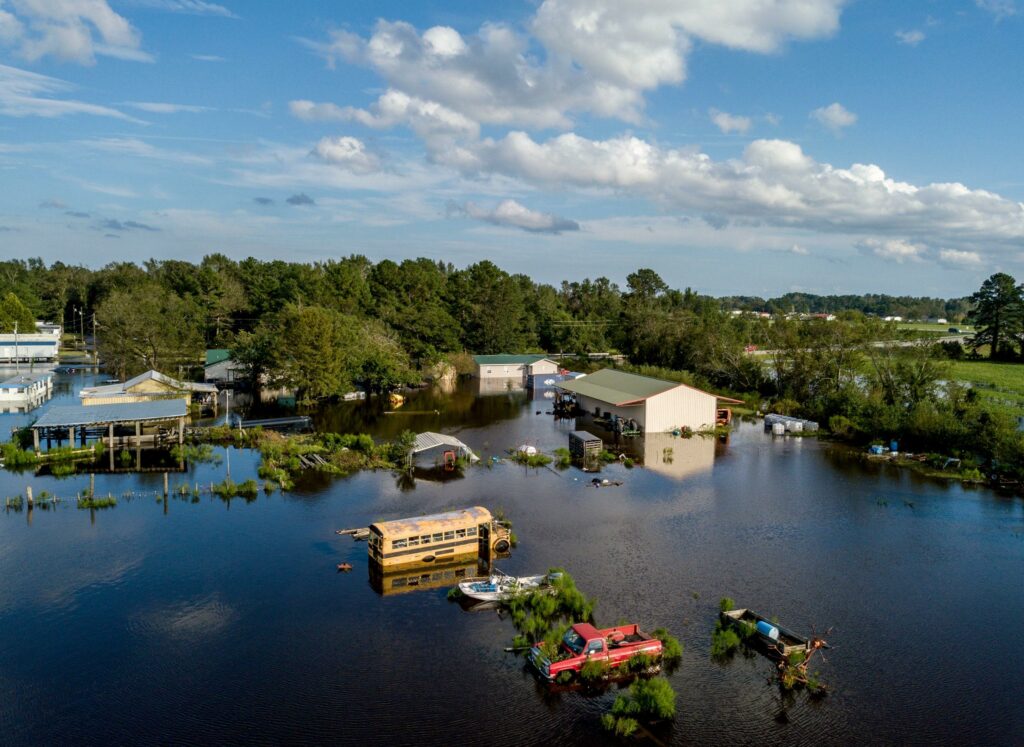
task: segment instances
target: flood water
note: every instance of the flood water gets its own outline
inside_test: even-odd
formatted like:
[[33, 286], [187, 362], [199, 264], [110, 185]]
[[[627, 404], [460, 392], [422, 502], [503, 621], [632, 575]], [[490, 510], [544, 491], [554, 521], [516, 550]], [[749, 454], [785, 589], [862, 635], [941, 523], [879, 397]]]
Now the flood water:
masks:
[[[630, 448], [646, 467], [609, 466], [600, 475], [624, 484], [594, 489], [586, 472], [526, 469], [509, 463], [476, 466], [456, 480], [421, 471], [415, 481], [383, 471], [342, 479], [311, 476], [290, 493], [226, 502], [206, 494], [157, 501], [161, 474], [97, 474], [96, 493], [124, 496], [113, 510], [85, 511], [66, 501], [53, 509], [0, 513], [0, 742], [13, 744], [230, 743], [490, 744], [613, 744], [598, 721], [617, 693], [554, 692], [536, 682], [520, 658], [504, 652], [516, 631], [495, 612], [467, 612], [445, 598], [446, 585], [381, 595], [370, 583], [365, 544], [335, 536], [334, 529], [472, 505], [501, 508], [513, 522], [520, 545], [498, 567], [518, 575], [564, 565], [585, 593], [598, 597], [597, 623], [637, 622], [647, 629], [664, 625], [685, 644], [683, 662], [669, 678], [678, 694], [676, 720], [653, 733], [669, 744], [1019, 743], [1024, 733], [1024, 500], [922, 479], [811, 440], [772, 439], [756, 424], [740, 424], [727, 441], [660, 437]], [[487, 458], [524, 442], [546, 451], [565, 444], [573, 421], [554, 422], [543, 399], [507, 391], [481, 398], [463, 388], [452, 396], [426, 391], [410, 397], [404, 414], [384, 415], [375, 402], [339, 405], [316, 415], [319, 426], [391, 436], [404, 429], [451, 431]], [[833, 630], [821, 676], [835, 691], [825, 699], [783, 695], [769, 681], [773, 665], [763, 658], [738, 655], [724, 665], [709, 658], [710, 634], [722, 595], [774, 617], [799, 632]], [[0, 499], [32, 487], [66, 497], [88, 486], [87, 474], [61, 479], [0, 471]], [[226, 459], [171, 475], [171, 485], [219, 482], [229, 468]], [[236, 482], [255, 475], [255, 455], [230, 450], [230, 471]], [[0, 417], [0, 430], [23, 421], [13, 415]], [[343, 560], [355, 566], [349, 574], [335, 572]]]

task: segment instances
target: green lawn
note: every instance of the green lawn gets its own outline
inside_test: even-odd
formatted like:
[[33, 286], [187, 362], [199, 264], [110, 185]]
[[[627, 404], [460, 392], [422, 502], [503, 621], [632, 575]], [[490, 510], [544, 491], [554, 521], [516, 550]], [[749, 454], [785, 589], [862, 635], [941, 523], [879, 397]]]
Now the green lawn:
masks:
[[952, 378], [970, 384], [987, 403], [1018, 416], [1024, 415], [1024, 363], [1000, 363], [985, 361], [951, 361]]

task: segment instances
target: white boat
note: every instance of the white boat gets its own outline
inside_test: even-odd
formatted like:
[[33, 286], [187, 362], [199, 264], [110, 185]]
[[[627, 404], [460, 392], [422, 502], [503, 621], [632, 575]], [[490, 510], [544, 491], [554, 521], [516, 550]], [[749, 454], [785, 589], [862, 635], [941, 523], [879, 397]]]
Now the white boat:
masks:
[[516, 577], [508, 575], [496, 569], [487, 579], [474, 579], [459, 583], [458, 588], [465, 597], [479, 601], [505, 601], [518, 594], [549, 588], [553, 579], [560, 574], [546, 574], [534, 576]]

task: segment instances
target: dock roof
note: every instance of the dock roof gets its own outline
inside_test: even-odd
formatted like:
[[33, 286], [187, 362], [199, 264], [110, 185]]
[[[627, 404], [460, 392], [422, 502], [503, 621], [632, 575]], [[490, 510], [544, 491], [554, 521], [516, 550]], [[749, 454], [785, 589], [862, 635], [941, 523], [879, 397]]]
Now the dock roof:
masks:
[[81, 405], [52, 407], [33, 424], [32, 428], [55, 427], [72, 427], [169, 420], [185, 417], [188, 410], [188, 403], [183, 399], [162, 399], [144, 402], [87, 406]]
[[522, 364], [526, 365], [534, 363], [541, 360], [545, 360], [546, 356], [542, 354], [490, 354], [486, 355], [474, 355], [474, 361], [479, 365], [515, 365]]

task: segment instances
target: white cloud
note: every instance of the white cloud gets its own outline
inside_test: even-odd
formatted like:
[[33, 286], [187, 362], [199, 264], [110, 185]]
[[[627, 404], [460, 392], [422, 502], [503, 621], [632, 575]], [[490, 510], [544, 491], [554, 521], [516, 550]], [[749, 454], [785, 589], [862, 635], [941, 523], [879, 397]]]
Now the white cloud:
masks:
[[29, 61], [35, 61], [47, 56], [88, 65], [94, 64], [97, 54], [121, 59], [149, 62], [154, 58], [141, 49], [141, 34], [122, 16], [113, 11], [106, 0], [8, 0], [10, 11], [0, 8], [0, 43], [13, 48], [18, 56]]
[[217, 63], [226, 61], [226, 58], [217, 55], [201, 54], [192, 54], [190, 58], [200, 61], [209, 62], [213, 62]]
[[311, 153], [325, 162], [352, 172], [356, 174], [364, 174], [376, 171], [380, 168], [379, 158], [367, 150], [365, 144], [356, 138], [347, 136], [321, 138]]
[[721, 132], [726, 133], [736, 132], [739, 133], [745, 133], [751, 128], [752, 124], [751, 118], [746, 116], [734, 115], [714, 109], [709, 109], [709, 116], [712, 122], [718, 127]]
[[857, 115], [850, 111], [837, 102], [830, 104], [830, 105], [813, 110], [810, 116], [817, 121], [837, 134], [847, 127], [851, 126], [857, 122]]
[[889, 239], [885, 240], [875, 239], [865, 239], [856, 245], [862, 252], [901, 264], [906, 261], [913, 261], [917, 262], [922, 260], [926, 252], [925, 246], [900, 239]]
[[[379, 21], [368, 40], [345, 30], [334, 30], [327, 42], [303, 41], [334, 66], [339, 60], [366, 65], [378, 71], [391, 88], [440, 105], [480, 123], [568, 129], [573, 114], [585, 112], [634, 123], [642, 121], [643, 92], [663, 84], [679, 84], [685, 79], [685, 58], [695, 40], [761, 53], [776, 52], [787, 39], [818, 38], [834, 33], [844, 0], [738, 0], [727, 4], [713, 0], [684, 0], [670, 4], [661, 0], [636, 0], [627, 4], [611, 0], [545, 0], [528, 25], [533, 38], [502, 24], [484, 24], [474, 35], [464, 36], [451, 27], [437, 26], [420, 33], [409, 23]], [[542, 56], [535, 53], [536, 41], [545, 48]]]
[[208, 164], [212, 162], [208, 159], [193, 154], [162, 149], [136, 138], [101, 138], [79, 141], [79, 144], [87, 148], [104, 152], [150, 159], [167, 161], [185, 164]]
[[462, 214], [474, 219], [486, 222], [494, 225], [518, 228], [529, 232], [557, 234], [568, 231], [577, 231], [581, 228], [577, 222], [552, 214], [531, 210], [513, 199], [507, 199], [502, 201], [492, 209], [486, 209], [472, 202], [461, 204], [449, 203], [448, 210], [450, 214]]
[[130, 0], [131, 4], [147, 8], [191, 15], [217, 16], [231, 18], [238, 18], [233, 12], [222, 5], [201, 0]]
[[939, 260], [942, 264], [948, 265], [957, 268], [976, 268], [982, 265], [982, 259], [979, 253], [975, 251], [971, 251], [948, 249], [941, 249], [938, 254]]
[[432, 158], [458, 168], [468, 175], [501, 174], [547, 188], [605, 188], [651, 199], [665, 209], [721, 216], [724, 220], [840, 234], [876, 236], [880, 234], [925, 243], [951, 243], [991, 242], [1018, 247], [1024, 238], [1024, 205], [983, 190], [972, 190], [959, 183], [936, 183], [920, 186], [894, 180], [875, 164], [854, 164], [845, 169], [815, 161], [795, 143], [779, 140], [756, 140], [749, 144], [740, 158], [718, 161], [694, 149], [663, 149], [637, 137], [624, 136], [601, 141], [567, 133], [539, 143], [523, 132], [512, 132], [498, 140], [488, 138], [435, 152]]
[[793, 254], [803, 256], [809, 255], [808, 249], [801, 245], [794, 242], [788, 251]]
[[196, 113], [210, 110], [210, 107], [191, 105], [160, 102], [127, 102], [127, 105], [137, 109], [151, 113], [164, 114], [170, 114], [182, 112]]
[[900, 43], [914, 47], [924, 40], [926, 37], [923, 31], [915, 29], [907, 31], [899, 30], [894, 33]]
[[975, 0], [976, 6], [982, 10], [991, 14], [998, 20], [1018, 14], [1015, 0]]
[[72, 99], [52, 98], [55, 94], [72, 89], [71, 85], [61, 80], [16, 68], [0, 65], [0, 115], [17, 117], [36, 116], [50, 118], [73, 114], [86, 114], [116, 118], [142, 124], [141, 120], [134, 119], [115, 109]]

